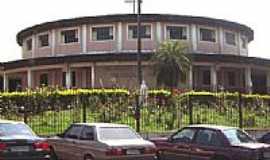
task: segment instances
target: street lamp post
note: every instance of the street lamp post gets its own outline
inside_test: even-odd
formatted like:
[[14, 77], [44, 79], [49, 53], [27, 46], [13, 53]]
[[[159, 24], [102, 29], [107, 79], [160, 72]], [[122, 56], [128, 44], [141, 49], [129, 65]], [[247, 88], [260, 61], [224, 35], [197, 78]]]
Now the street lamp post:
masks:
[[137, 68], [138, 72], [138, 80], [139, 86], [141, 86], [143, 78], [142, 76], [142, 72], [141, 57], [141, 6], [142, 0], [136, 0], [138, 1], [137, 3], [138, 7], [137, 20], [137, 62], [138, 64], [137, 63], [138, 70]]

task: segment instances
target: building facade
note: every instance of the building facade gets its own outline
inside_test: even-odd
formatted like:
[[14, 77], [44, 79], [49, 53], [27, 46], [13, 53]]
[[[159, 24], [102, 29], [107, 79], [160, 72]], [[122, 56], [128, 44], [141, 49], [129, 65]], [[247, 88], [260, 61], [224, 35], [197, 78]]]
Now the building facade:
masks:
[[[0, 89], [8, 91], [20, 90], [24, 90], [28, 88], [35, 88], [43, 85], [54, 86], [69, 88], [105, 88], [120, 87], [132, 89], [136, 88], [137, 80], [137, 64], [136, 60], [137, 44], [137, 34], [136, 15], [128, 14], [122, 15], [111, 15], [60, 20], [41, 24], [30, 27], [18, 33], [17, 40], [22, 49], [22, 59], [14, 61], [6, 62], [0, 64]], [[144, 14], [142, 17], [142, 54], [143, 76], [146, 82], [149, 87], [156, 87], [156, 80], [152, 65], [150, 61], [151, 55], [155, 53], [160, 43], [167, 40], [181, 41], [188, 46], [188, 53], [193, 58], [193, 63], [187, 77], [181, 81], [181, 88], [187, 88], [195, 90], [207, 90], [216, 91], [220, 90], [262, 93], [268, 93], [270, 85], [270, 60], [248, 56], [248, 45], [253, 39], [254, 34], [252, 29], [244, 25], [238, 23], [222, 20], [202, 17], [182, 16], [178, 15]]]

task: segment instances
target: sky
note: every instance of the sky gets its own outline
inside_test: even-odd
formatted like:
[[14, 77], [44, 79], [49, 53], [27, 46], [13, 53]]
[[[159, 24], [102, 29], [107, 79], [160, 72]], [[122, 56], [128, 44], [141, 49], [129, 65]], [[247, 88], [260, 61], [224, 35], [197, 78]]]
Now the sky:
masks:
[[[21, 49], [16, 42], [16, 34], [23, 29], [40, 23], [57, 20], [85, 16], [90, 16], [111, 14], [124, 13], [132, 13], [132, 5], [125, 3], [125, 0], [78, 0], [74, 1], [70, 0], [2, 0], [0, 3], [0, 18], [1, 22], [0, 37], [0, 62], [12, 61], [21, 58]], [[255, 33], [255, 40], [249, 44], [249, 56], [253, 56], [265, 58], [270, 58], [270, 46], [268, 36], [270, 39], [270, 8], [269, 10], [270, 0], [187, 0], [143, 0], [142, 9], [142, 13], [161, 13], [185, 15], [203, 16], [228, 20], [241, 23], [251, 27]]]

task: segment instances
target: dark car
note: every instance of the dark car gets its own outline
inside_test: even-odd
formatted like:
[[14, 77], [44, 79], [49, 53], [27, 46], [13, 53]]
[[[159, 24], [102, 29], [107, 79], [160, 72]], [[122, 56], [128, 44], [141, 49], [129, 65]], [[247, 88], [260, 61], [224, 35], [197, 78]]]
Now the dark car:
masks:
[[156, 147], [152, 142], [144, 140], [144, 139], [129, 127], [125, 125], [116, 124], [98, 123], [75, 123], [70, 126], [64, 133], [56, 137], [50, 138], [49, 142], [52, 146], [55, 153], [59, 159], [64, 160], [154, 160], [156, 157]]
[[270, 159], [270, 146], [262, 143], [258, 143], [251, 138], [247, 133], [237, 128], [231, 127], [220, 126], [210, 125], [191, 125], [180, 130], [168, 138], [158, 138], [151, 140], [156, 144], [158, 151], [158, 157], [163, 160], [216, 160], [266, 160]]
[[32, 131], [27, 125], [22, 122], [17, 122], [0, 120], [0, 160], [49, 160], [50, 158], [50, 147], [46, 140], [35, 135]]
[[270, 144], [270, 132], [267, 133], [262, 136], [263, 137], [258, 138], [258, 142]]

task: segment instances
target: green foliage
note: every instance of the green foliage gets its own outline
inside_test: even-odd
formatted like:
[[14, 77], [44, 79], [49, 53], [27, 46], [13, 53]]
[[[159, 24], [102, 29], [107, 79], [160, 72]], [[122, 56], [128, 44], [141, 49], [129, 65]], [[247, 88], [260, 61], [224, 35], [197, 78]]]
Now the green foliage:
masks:
[[187, 50], [187, 46], [179, 41], [167, 41], [163, 43], [162, 43], [159, 48], [157, 52], [153, 56], [152, 60], [155, 64], [155, 70], [157, 77], [157, 81], [158, 85], [165, 85], [166, 87], [175, 88], [177, 87], [180, 81], [180, 75], [186, 76], [185, 75], [186, 73], [189, 69], [191, 63], [189, 58], [186, 56]]

